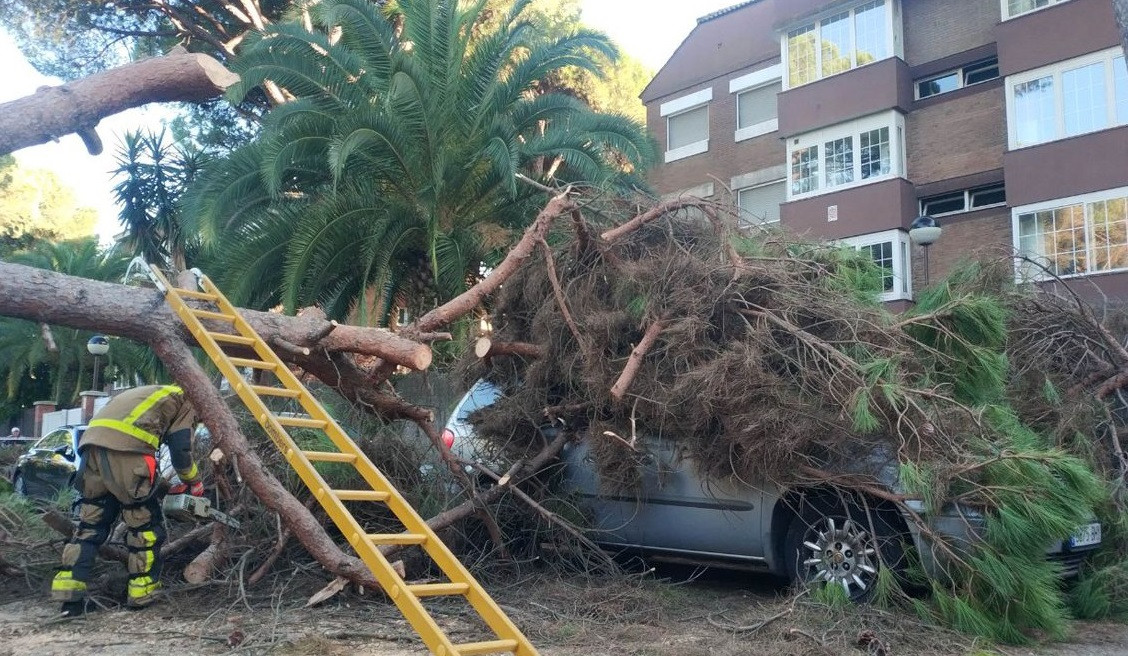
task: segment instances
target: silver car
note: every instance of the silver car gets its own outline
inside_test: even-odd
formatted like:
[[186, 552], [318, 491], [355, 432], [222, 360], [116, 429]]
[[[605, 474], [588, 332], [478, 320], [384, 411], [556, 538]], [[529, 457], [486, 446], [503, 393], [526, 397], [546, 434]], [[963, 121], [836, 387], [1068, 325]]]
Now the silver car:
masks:
[[[903, 545], [910, 539], [917, 549], [927, 574], [941, 576], [940, 558], [914, 523], [888, 502], [819, 489], [782, 489], [762, 482], [702, 477], [687, 449], [670, 439], [640, 438], [641, 486], [627, 494], [614, 494], [602, 489], [586, 441], [571, 442], [563, 448], [563, 492], [577, 496], [591, 521], [589, 538], [610, 550], [638, 550], [653, 559], [761, 571], [787, 577], [794, 582], [824, 581], [841, 585], [852, 600], [863, 600], [872, 594], [879, 568], [904, 564]], [[500, 394], [495, 386], [480, 380], [462, 399], [447, 426], [452, 451], [463, 460], [498, 463], [485, 442], [475, 435], [467, 417], [475, 410], [495, 402]], [[924, 516], [931, 529], [950, 538], [953, 545], [968, 544], [982, 527], [982, 517], [972, 510], [954, 505], [935, 515], [926, 515], [923, 503], [908, 502], [910, 509]], [[1076, 575], [1084, 558], [1101, 545], [1101, 525], [1095, 522], [1079, 528], [1072, 537], [1047, 544], [1047, 557], [1060, 563], [1065, 576]], [[897, 491], [896, 468], [876, 457], [859, 464], [859, 470], [868, 470], [891, 491]]]

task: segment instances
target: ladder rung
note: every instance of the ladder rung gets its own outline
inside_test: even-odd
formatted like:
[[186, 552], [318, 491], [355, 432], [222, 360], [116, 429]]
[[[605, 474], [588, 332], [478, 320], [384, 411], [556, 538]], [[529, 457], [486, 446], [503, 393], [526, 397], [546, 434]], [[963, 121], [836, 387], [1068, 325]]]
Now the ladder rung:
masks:
[[296, 398], [302, 395], [300, 391], [281, 387], [277, 387], [256, 385], [250, 385], [250, 389], [261, 396], [273, 396], [291, 398]]
[[328, 425], [327, 421], [308, 418], [275, 416], [278, 423], [284, 426], [307, 428], [323, 429]]
[[386, 501], [390, 496], [388, 492], [372, 490], [330, 490], [331, 494], [342, 501]]
[[232, 315], [207, 310], [203, 310], [192, 308], [188, 308], [191, 313], [201, 319], [208, 319], [225, 321], [233, 324], [236, 318]]
[[209, 293], [184, 289], [176, 288], [175, 292], [184, 298], [207, 301], [213, 302], [218, 300], [218, 296]]
[[356, 461], [357, 455], [353, 454], [333, 452], [303, 451], [302, 452], [309, 461], [314, 462], [337, 462], [352, 463]]
[[256, 340], [252, 338], [239, 335], [224, 333], [209, 332], [205, 333], [212, 337], [216, 342], [236, 344], [247, 346], [255, 344]]
[[248, 367], [258, 369], [270, 370], [272, 371], [277, 368], [277, 364], [258, 360], [232, 357], [228, 359], [237, 367]]
[[469, 591], [469, 583], [438, 583], [436, 584], [419, 584], [406, 586], [406, 590], [419, 597], [459, 595], [464, 594]]
[[424, 534], [401, 533], [399, 534], [368, 534], [367, 538], [375, 544], [404, 545], [419, 545], [424, 543], [428, 537]]
[[465, 643], [460, 645], [455, 645], [455, 652], [461, 656], [469, 656], [513, 652], [517, 646], [517, 641], [512, 639], [503, 639], [499, 640], [469, 643]]

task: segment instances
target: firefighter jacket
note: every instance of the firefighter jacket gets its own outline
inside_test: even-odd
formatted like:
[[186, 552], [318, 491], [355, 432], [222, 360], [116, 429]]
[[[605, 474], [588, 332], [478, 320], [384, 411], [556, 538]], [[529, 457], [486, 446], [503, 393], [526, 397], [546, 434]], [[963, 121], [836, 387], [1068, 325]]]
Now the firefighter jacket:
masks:
[[198, 420], [196, 413], [180, 387], [173, 385], [152, 385], [130, 389], [112, 398], [91, 420], [80, 441], [80, 448], [89, 445], [96, 445], [110, 450], [148, 454], [156, 454], [162, 443], [167, 444], [173, 465], [182, 481], [192, 483], [198, 476], [198, 470], [192, 457], [191, 444], [192, 432]]

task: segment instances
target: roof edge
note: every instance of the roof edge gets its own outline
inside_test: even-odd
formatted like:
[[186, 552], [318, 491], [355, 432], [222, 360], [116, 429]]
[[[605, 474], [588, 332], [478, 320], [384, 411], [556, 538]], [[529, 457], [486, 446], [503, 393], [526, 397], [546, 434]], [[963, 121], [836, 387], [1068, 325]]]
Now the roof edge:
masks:
[[752, 4], [763, 0], [746, 0], [731, 6], [720, 9], [700, 17], [697, 20], [697, 24], [699, 25]]

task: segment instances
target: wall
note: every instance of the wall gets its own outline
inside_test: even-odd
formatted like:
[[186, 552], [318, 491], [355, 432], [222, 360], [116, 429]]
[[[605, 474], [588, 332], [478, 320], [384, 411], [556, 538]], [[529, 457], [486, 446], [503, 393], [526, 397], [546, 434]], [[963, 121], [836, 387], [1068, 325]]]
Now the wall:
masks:
[[1012, 151], [1004, 155], [1008, 204], [1018, 206], [1120, 187], [1128, 185], [1128, 126], [1115, 128]]
[[[649, 180], [658, 195], [664, 195], [709, 182], [713, 176], [726, 186], [732, 177], [781, 163], [786, 160], [786, 149], [777, 131], [740, 142], [735, 142], [736, 120], [736, 94], [729, 93], [729, 80], [755, 70], [743, 69], [709, 83], [689, 88], [672, 96], [660, 98], [649, 104], [647, 121], [653, 135], [664, 152], [666, 141], [666, 120], [659, 115], [662, 102], [712, 86], [714, 99], [709, 103], [710, 136], [709, 151], [666, 164], [659, 164], [650, 173]], [[724, 189], [718, 186], [716, 191], [721, 194]]]
[[[833, 239], [855, 236], [901, 227], [906, 229], [916, 215], [917, 202], [914, 187], [904, 179], [898, 178], [786, 203], [781, 206], [781, 224], [789, 230], [805, 235]], [[837, 206], [838, 220], [827, 222], [828, 206]]]
[[779, 98], [779, 129], [782, 136], [790, 136], [893, 108], [908, 112], [913, 102], [912, 80], [907, 65], [896, 57], [886, 59], [783, 92]]
[[910, 66], [916, 66], [989, 44], [995, 41], [994, 30], [1000, 19], [1000, 6], [998, 0], [903, 0], [905, 59]]
[[[928, 280], [932, 283], [938, 282], [958, 264], [966, 260], [984, 259], [988, 260], [1009, 257], [1013, 250], [1010, 209], [1001, 207], [939, 218], [943, 231], [940, 240], [929, 248], [928, 257], [929, 261]], [[913, 246], [913, 288], [918, 291], [924, 287], [925, 276], [923, 247]]]
[[1005, 76], [1047, 65], [1118, 45], [1120, 42], [1111, 0], [1071, 0], [1000, 23], [996, 32], [1001, 72]]
[[920, 108], [909, 115], [907, 121], [908, 172], [910, 180], [919, 185], [977, 172], [1001, 168], [1007, 143], [1004, 88], [999, 81], [967, 89], [977, 91], [961, 97], [945, 98], [939, 95], [936, 102]]

